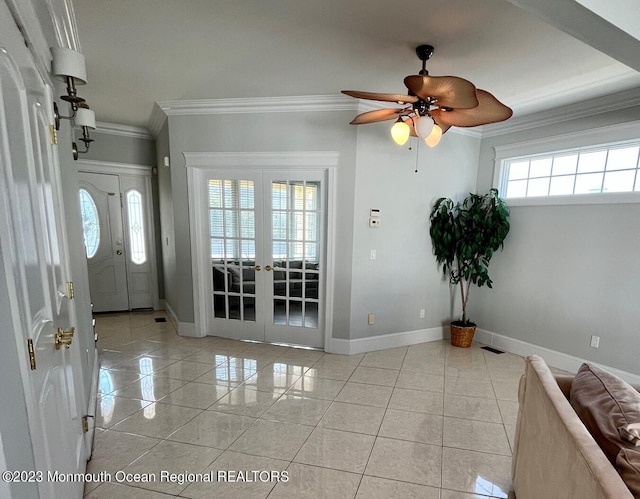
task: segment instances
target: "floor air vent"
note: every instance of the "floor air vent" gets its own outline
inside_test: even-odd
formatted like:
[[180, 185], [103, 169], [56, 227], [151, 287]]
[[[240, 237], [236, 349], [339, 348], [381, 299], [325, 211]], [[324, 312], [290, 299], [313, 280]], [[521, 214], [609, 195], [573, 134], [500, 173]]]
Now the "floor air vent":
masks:
[[166, 318], [162, 317], [158, 317], [154, 319], [156, 323], [157, 322], [165, 322], [167, 321]]
[[489, 346], [483, 346], [482, 349], [489, 351], [496, 354], [500, 354], [505, 353], [502, 351]]

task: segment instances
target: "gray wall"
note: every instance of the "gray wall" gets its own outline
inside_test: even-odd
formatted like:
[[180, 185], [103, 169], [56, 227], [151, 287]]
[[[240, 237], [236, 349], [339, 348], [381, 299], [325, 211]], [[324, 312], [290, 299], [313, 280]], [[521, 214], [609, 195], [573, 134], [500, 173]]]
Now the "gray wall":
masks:
[[[340, 164], [337, 170], [337, 212], [333, 334], [335, 338], [351, 339], [441, 326], [451, 318], [450, 291], [436, 267], [428, 234], [428, 216], [431, 204], [439, 196], [458, 196], [475, 188], [480, 139], [472, 136], [448, 133], [436, 149], [420, 148], [419, 172], [415, 173], [416, 149], [399, 148], [390, 140], [388, 123], [359, 127], [348, 126], [354, 111], [333, 112], [254, 114], [249, 123], [244, 115], [171, 116], [157, 143], [158, 157], [170, 150], [171, 163], [170, 174], [161, 167], [159, 177], [160, 205], [166, 282], [172, 285], [165, 290], [165, 299], [181, 322], [193, 322], [193, 298], [187, 189], [183, 152], [334, 151], [340, 152]], [[378, 229], [368, 229], [369, 208], [382, 209], [382, 226]], [[376, 324], [367, 326], [367, 314], [376, 313]], [[374, 262], [369, 259], [370, 249], [376, 249], [378, 256]], [[427, 310], [426, 318], [418, 318], [421, 307]]]
[[[90, 131], [90, 135], [95, 141], [91, 143], [89, 151], [85, 154], [80, 154], [80, 159], [113, 162], [118, 163], [140, 165], [148, 165], [155, 166], [156, 162], [155, 141], [152, 139], [148, 139], [119, 135], [115, 135], [111, 133], [100, 133], [99, 129]], [[82, 133], [75, 129], [76, 142], [80, 149], [84, 149], [84, 144], [77, 139]]]
[[168, 122], [166, 122], [156, 138], [156, 149], [158, 169], [157, 183], [158, 187], [158, 211], [156, 217], [160, 225], [160, 229], [155, 234], [159, 235], [161, 251], [157, 253], [161, 261], [161, 272], [163, 287], [160, 288], [161, 295], [169, 306], [176, 304], [178, 299], [177, 288], [174, 284], [176, 280], [176, 258], [174, 233], [173, 200], [171, 177], [171, 168], [164, 166], [164, 157], [170, 157]]
[[[490, 274], [494, 281], [494, 289], [473, 290], [469, 304], [471, 317], [482, 329], [634, 373], [639, 375], [637, 313], [640, 294], [640, 259], [637, 254], [640, 243], [640, 203], [560, 206], [512, 207], [512, 230], [506, 241], [504, 252], [497, 254], [492, 262]], [[545, 137], [631, 121], [640, 117], [640, 106], [482, 140], [477, 189], [481, 191], [491, 187], [494, 164], [494, 147]], [[589, 347], [590, 335], [601, 336], [599, 350]]]
[[[452, 315], [448, 284], [442, 280], [441, 273], [437, 268], [429, 235], [429, 214], [434, 201], [441, 196], [456, 197], [475, 188], [480, 139], [450, 132], [445, 135], [438, 146], [432, 149], [414, 139], [412, 149], [395, 145], [389, 136], [389, 123], [359, 127], [356, 168], [355, 213], [354, 217], [352, 273], [353, 282], [350, 331], [350, 339], [438, 327], [449, 322]], [[370, 208], [381, 209], [380, 228], [368, 228]], [[368, 313], [376, 313], [376, 324], [368, 325]], [[376, 260], [370, 260], [371, 249], [376, 249]], [[424, 307], [425, 318], [419, 318], [419, 312]]]
[[187, 190], [183, 152], [325, 151], [339, 151], [341, 163], [337, 169], [337, 214], [338, 222], [336, 242], [336, 281], [334, 299], [335, 312], [333, 326], [338, 335], [348, 335], [351, 292], [350, 266], [352, 250], [353, 201], [355, 170], [356, 129], [347, 125], [353, 117], [353, 112], [340, 112], [288, 113], [254, 113], [249, 121], [246, 115], [170, 116], [168, 120], [171, 164], [169, 181], [162, 180], [160, 189], [163, 230], [163, 237], [170, 237], [169, 246], [175, 245], [173, 252], [169, 249], [165, 256], [165, 270], [172, 273], [165, 276], [173, 289], [164, 291], [166, 300], [182, 322], [193, 322], [193, 287], [192, 282]]

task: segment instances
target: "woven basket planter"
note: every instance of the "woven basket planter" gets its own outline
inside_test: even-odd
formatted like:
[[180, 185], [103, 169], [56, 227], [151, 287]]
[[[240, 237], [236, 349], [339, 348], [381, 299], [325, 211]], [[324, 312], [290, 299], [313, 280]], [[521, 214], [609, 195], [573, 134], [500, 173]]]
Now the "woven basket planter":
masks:
[[471, 346], [475, 332], [477, 326], [461, 326], [451, 323], [450, 325], [451, 345], [458, 347], [467, 348]]

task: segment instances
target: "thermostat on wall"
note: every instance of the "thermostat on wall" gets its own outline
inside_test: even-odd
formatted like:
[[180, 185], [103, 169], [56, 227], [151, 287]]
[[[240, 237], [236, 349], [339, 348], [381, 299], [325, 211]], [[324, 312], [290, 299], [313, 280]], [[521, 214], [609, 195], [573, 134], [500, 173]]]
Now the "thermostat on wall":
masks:
[[378, 209], [370, 209], [369, 227], [372, 228], [378, 228], [380, 224], [380, 210]]

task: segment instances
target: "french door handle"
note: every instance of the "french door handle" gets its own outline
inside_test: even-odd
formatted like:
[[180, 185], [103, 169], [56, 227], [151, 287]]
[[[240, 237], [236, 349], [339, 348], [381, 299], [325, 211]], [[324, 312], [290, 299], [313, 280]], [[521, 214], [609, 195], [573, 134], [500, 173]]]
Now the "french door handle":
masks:
[[271, 265], [267, 265], [265, 268], [266, 271], [270, 271], [272, 270], [272, 266]]
[[260, 265], [256, 265], [255, 267], [255, 271], [261, 271], [261, 267]]

